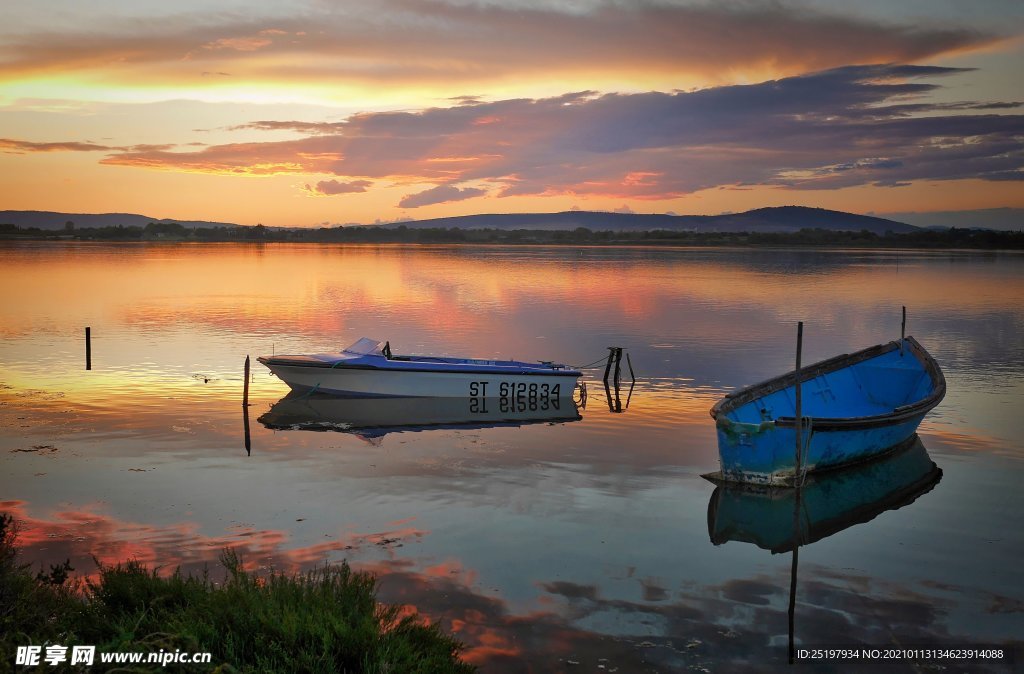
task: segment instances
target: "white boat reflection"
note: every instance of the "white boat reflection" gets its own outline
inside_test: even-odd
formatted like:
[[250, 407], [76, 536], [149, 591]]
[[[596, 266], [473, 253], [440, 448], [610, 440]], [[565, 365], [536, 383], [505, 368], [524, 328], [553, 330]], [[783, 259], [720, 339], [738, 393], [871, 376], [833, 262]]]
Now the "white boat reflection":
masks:
[[280, 400], [257, 420], [266, 427], [279, 430], [337, 431], [353, 433], [369, 440], [395, 432], [409, 432], [440, 429], [475, 429], [543, 423], [562, 423], [582, 420], [577, 404], [570, 398], [547, 397], [465, 398], [340, 398], [336, 396], [316, 394], [309, 395], [293, 392]]

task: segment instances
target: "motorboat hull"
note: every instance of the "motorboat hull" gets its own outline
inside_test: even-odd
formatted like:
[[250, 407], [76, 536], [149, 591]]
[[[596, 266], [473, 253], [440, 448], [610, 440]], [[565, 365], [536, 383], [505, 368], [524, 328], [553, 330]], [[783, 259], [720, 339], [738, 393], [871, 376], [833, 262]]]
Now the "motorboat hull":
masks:
[[329, 369], [269, 364], [268, 368], [292, 389], [301, 392], [314, 391], [338, 396], [359, 397], [541, 397], [571, 397], [579, 375], [534, 375], [490, 374], [482, 372], [408, 372], [389, 370], [372, 370], [339, 368]]
[[386, 344], [364, 338], [339, 354], [316, 354], [308, 356], [265, 356], [257, 359], [293, 390], [304, 393], [313, 392], [348, 397], [519, 398], [571, 398], [581, 371], [547, 362], [532, 363], [513, 361], [417, 356], [391, 356]]

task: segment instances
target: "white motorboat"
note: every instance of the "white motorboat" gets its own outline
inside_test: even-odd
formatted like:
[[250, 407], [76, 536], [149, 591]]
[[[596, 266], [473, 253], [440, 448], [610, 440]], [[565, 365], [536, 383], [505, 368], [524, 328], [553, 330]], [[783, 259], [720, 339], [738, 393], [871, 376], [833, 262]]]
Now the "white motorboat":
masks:
[[295, 391], [356, 397], [570, 398], [582, 373], [566, 365], [545, 361], [531, 363], [522, 361], [406, 355], [392, 355], [389, 343], [361, 337], [355, 344], [338, 353], [262, 356], [257, 359]]

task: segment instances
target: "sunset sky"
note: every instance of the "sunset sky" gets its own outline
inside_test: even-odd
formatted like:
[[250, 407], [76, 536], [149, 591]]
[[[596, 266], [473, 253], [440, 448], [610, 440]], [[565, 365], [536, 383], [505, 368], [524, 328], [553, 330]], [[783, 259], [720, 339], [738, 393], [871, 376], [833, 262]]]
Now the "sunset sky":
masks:
[[306, 226], [493, 212], [608, 210], [710, 214], [789, 204], [878, 213], [1024, 207], [1024, 4], [1017, 0], [865, 0], [739, 0], [716, 3], [681, 0], [414, 0], [273, 2], [258, 0], [138, 2], [55, 0], [43, 3], [5, 3], [0, 44], [0, 209], [143, 213], [152, 217]]

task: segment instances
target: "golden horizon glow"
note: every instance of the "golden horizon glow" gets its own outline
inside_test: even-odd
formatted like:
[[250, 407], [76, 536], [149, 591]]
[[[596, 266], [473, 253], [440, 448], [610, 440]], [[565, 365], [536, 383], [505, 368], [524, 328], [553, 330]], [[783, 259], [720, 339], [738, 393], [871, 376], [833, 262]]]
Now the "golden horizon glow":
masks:
[[[292, 14], [258, 2], [243, 16], [230, 11], [164, 15], [144, 2], [111, 17], [80, 16], [70, 8], [47, 30], [48, 16], [26, 6], [14, 17], [25, 25], [0, 38], [1, 169], [8, 178], [0, 188], [0, 203], [10, 209], [80, 212], [134, 212], [161, 217], [289, 226], [416, 219], [487, 212], [594, 210], [707, 214], [784, 204], [819, 206], [855, 212], [924, 211], [1024, 206], [1017, 149], [1003, 144], [1021, 136], [1023, 88], [1013, 75], [1024, 45], [1021, 16], [964, 16], [955, 10], [924, 29], [901, 11], [853, 16], [831, 0], [817, 0], [811, 12], [759, 1], [736, 7], [642, 4], [628, 6], [596, 0], [568, 9], [555, 2], [478, 6], [440, 0], [427, 9], [389, 0], [374, 9], [348, 2], [326, 7], [313, 2]], [[861, 112], [888, 108], [890, 116], [875, 124]], [[973, 151], [969, 162], [947, 143], [951, 138]], [[849, 128], [818, 126], [818, 118], [839, 119]], [[935, 129], [917, 123], [927, 117], [943, 122]], [[781, 87], [792, 91], [773, 101], [771, 92]], [[318, 193], [320, 181], [337, 183]]]

